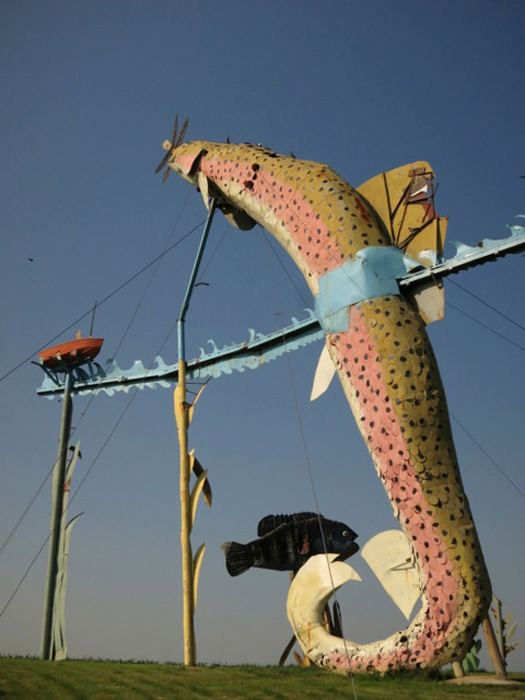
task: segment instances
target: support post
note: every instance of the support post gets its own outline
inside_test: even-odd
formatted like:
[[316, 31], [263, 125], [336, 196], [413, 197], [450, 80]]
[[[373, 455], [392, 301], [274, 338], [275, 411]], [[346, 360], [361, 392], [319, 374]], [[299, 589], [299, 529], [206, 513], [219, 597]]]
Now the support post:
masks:
[[185, 666], [192, 666], [196, 664], [196, 644], [194, 626], [193, 560], [190, 536], [191, 532], [191, 519], [189, 497], [189, 483], [190, 479], [188, 445], [188, 417], [186, 406], [185, 361], [179, 359], [178, 370], [178, 385], [174, 393], [175, 413], [179, 440], [180, 454], [180, 492], [181, 514], [181, 543], [182, 565], [183, 601], [184, 662]]
[[71, 426], [72, 409], [71, 392], [71, 374], [67, 371], [64, 390], [58, 453], [56, 466], [54, 471], [52, 488], [53, 492], [53, 504], [50, 528], [50, 538], [45, 596], [41, 645], [41, 658], [45, 660], [53, 660], [53, 616], [55, 604], [60, 536], [60, 525], [63, 512], [63, 503], [67, 456]]
[[191, 295], [202, 257], [215, 210], [216, 201], [214, 198], [211, 203], [209, 213], [203, 233], [177, 323], [178, 333], [178, 383], [174, 395], [174, 405], [180, 448], [180, 491], [181, 513], [181, 533], [183, 600], [184, 665], [193, 667], [196, 663], [196, 643], [194, 625], [194, 578], [193, 561], [190, 537], [191, 529], [190, 495], [189, 491], [190, 469], [190, 463], [188, 451], [188, 416], [186, 398], [186, 371], [184, 325]]
[[465, 673], [461, 661], [455, 661], [453, 662], [452, 663], [452, 667], [454, 674], [455, 678], [465, 677]]
[[500, 679], [505, 680], [508, 678], [504, 662], [500, 653], [496, 638], [489, 615], [488, 613], [482, 623], [482, 627], [487, 644], [488, 651], [492, 661], [496, 675]]
[[505, 640], [504, 631], [504, 622], [502, 614], [502, 608], [501, 601], [495, 596], [493, 596], [493, 602], [494, 608], [493, 608], [496, 624], [496, 633], [498, 645], [504, 666], [506, 667]]

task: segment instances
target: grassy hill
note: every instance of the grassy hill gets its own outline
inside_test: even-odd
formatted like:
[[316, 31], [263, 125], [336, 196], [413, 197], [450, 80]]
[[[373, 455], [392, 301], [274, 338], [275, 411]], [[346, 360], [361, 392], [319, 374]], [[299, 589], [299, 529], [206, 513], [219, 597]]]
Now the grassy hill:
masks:
[[460, 686], [423, 677], [404, 677], [380, 678], [358, 675], [352, 680], [324, 672], [318, 668], [238, 666], [198, 666], [190, 669], [180, 665], [86, 660], [54, 662], [45, 662], [30, 658], [7, 658], [0, 658], [0, 698], [42, 700], [80, 700], [143, 699], [154, 700], [207, 698], [235, 700], [244, 698], [287, 700], [353, 698], [355, 693], [358, 700], [389, 700], [393, 699], [428, 700], [447, 698], [525, 699], [525, 674], [512, 674], [521, 680], [521, 687], [473, 686]]

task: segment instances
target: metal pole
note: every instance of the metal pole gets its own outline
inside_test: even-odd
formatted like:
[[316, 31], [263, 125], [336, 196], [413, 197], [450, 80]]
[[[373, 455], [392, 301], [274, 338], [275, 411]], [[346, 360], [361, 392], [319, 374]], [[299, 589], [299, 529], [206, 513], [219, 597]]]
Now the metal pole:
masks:
[[178, 386], [175, 391], [174, 400], [180, 450], [180, 492], [181, 514], [181, 542], [182, 564], [183, 604], [184, 665], [193, 667], [196, 663], [196, 644], [194, 626], [193, 563], [190, 535], [191, 531], [191, 518], [189, 498], [189, 485], [190, 475], [188, 449], [188, 424], [186, 406], [185, 363], [180, 359], [179, 368]]
[[196, 665], [196, 643], [194, 625], [194, 570], [190, 536], [191, 528], [190, 496], [189, 492], [190, 466], [188, 451], [188, 416], [186, 406], [186, 373], [184, 328], [185, 316], [188, 309], [191, 295], [202, 257], [215, 210], [216, 200], [212, 199], [209, 213], [203, 233], [177, 323], [178, 329], [178, 384], [174, 394], [174, 404], [180, 448], [180, 491], [181, 513], [181, 539], [182, 561], [183, 596], [184, 665], [189, 666]]
[[506, 669], [505, 641], [504, 636], [504, 623], [502, 615], [502, 608], [501, 601], [495, 596], [493, 596], [493, 600], [494, 608], [493, 608], [496, 621], [496, 632], [499, 650], [502, 658], [503, 664]]
[[71, 388], [71, 374], [67, 372], [64, 389], [59, 444], [57, 460], [53, 476], [53, 506], [50, 527], [50, 538], [43, 620], [41, 647], [41, 658], [45, 660], [52, 660], [53, 616], [56, 593], [59, 543], [60, 539], [60, 524], [63, 512], [63, 501], [67, 456], [71, 426], [72, 404], [70, 392]]
[[505, 680], [508, 678], [504, 662], [500, 652], [489, 615], [488, 614], [482, 622], [482, 627], [487, 644], [488, 651], [492, 661], [496, 675], [500, 679]]
[[216, 199], [212, 198], [209, 212], [194, 263], [187, 289], [183, 301], [177, 322], [178, 334], [178, 346], [179, 360], [185, 361], [185, 352], [184, 323], [195, 281], [200, 265], [216, 207]]

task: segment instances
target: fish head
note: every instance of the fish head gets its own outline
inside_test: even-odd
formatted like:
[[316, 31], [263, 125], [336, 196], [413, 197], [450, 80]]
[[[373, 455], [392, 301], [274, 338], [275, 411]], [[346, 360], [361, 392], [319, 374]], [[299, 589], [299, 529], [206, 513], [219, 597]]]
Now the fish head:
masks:
[[343, 523], [335, 521], [327, 521], [324, 527], [324, 534], [326, 543], [327, 551], [331, 553], [335, 553], [340, 555], [340, 559], [344, 559], [348, 558], [354, 554], [359, 550], [359, 546], [355, 541], [358, 535], [347, 525]]
[[[218, 207], [230, 223], [241, 230], [251, 230], [257, 222], [239, 205], [238, 199], [244, 185], [239, 185], [236, 195], [232, 197], [230, 192], [225, 191], [224, 179], [210, 179], [201, 169], [201, 163], [210, 152], [220, 159], [221, 151], [221, 145], [203, 141], [195, 141], [178, 145], [166, 140], [163, 144], [163, 148], [168, 151], [167, 168], [174, 171], [185, 180], [197, 188], [201, 193], [205, 205], [208, 210], [210, 197], [214, 198]], [[230, 186], [230, 191], [232, 183], [228, 181], [226, 187]]]
[[163, 144], [163, 149], [171, 153], [167, 164], [170, 169], [174, 171], [184, 179], [191, 184], [198, 187], [199, 162], [208, 151], [207, 142], [203, 141], [194, 141], [183, 144], [174, 148], [172, 142], [166, 140]]

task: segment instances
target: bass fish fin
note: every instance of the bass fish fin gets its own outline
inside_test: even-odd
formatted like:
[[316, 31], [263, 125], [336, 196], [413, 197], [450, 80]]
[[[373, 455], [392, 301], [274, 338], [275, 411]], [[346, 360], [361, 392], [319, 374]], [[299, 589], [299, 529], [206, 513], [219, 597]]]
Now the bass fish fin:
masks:
[[324, 521], [324, 517], [320, 513], [319, 515], [315, 512], [300, 512], [293, 514], [271, 515], [266, 516], [259, 521], [257, 528], [257, 533], [258, 537], [262, 537], [284, 524], [320, 518]]
[[434, 209], [434, 174], [429, 164], [424, 161], [418, 161], [380, 174], [360, 185], [357, 190], [372, 206], [383, 221], [392, 244], [397, 246], [423, 266], [428, 267], [435, 263], [438, 258], [442, 257], [448, 219], [437, 215]]
[[404, 533], [399, 530], [389, 530], [380, 533], [371, 538], [361, 550], [361, 554], [379, 580], [386, 592], [396, 604], [408, 620], [415, 604], [420, 595], [419, 576], [413, 562], [412, 552], [408, 541]]
[[315, 374], [310, 400], [313, 401], [323, 394], [328, 388], [335, 374], [336, 370], [332, 360], [329, 354], [327, 346], [325, 344], [320, 356]]
[[221, 545], [221, 548], [225, 554], [226, 558], [226, 568], [231, 577], [237, 576], [245, 572], [252, 566], [253, 562], [247, 546], [236, 542], [226, 542]]

